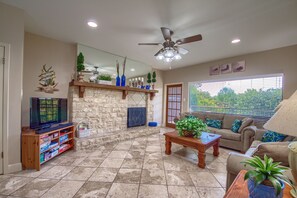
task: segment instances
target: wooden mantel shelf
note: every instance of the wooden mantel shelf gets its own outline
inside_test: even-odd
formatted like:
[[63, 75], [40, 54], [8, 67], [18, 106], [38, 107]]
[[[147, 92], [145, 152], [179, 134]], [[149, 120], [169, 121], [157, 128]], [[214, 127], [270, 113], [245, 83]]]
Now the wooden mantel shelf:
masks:
[[134, 92], [140, 92], [151, 95], [150, 96], [150, 100], [154, 100], [153, 99], [156, 93], [158, 93], [158, 91], [156, 90], [149, 90], [136, 88], [116, 86], [112, 85], [107, 85], [92, 83], [85, 82], [71, 81], [69, 84], [69, 86], [75, 86], [79, 88], [79, 98], [83, 98], [84, 96], [85, 88], [90, 88], [107, 89], [117, 91], [121, 91], [123, 95], [122, 94], [122, 99], [126, 99], [127, 94], [128, 96], [129, 91]]

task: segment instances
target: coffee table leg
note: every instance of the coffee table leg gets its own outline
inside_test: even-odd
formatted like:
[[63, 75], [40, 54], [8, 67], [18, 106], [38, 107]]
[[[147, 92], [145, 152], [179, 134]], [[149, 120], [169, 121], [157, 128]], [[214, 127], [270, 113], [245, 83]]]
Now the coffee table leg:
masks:
[[198, 149], [198, 167], [203, 168], [205, 168], [205, 164], [206, 166], [205, 162], [205, 158], [206, 154], [205, 156], [205, 151], [199, 151]]
[[215, 156], [219, 156], [219, 141], [217, 141], [213, 146], [213, 155]]
[[166, 147], [165, 154], [170, 155], [171, 153], [171, 144], [172, 144], [170, 140], [171, 139], [166, 137], [166, 144], [165, 142]]

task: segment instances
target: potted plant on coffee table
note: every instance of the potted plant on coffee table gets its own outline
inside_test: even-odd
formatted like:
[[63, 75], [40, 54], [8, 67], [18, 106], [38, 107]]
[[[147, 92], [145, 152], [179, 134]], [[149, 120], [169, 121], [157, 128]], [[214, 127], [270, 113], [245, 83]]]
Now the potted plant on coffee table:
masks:
[[197, 118], [193, 117], [187, 117], [189, 118], [184, 118], [176, 122], [176, 128], [178, 131], [179, 136], [191, 137], [200, 138], [202, 133], [207, 131], [207, 125], [201, 120]]
[[245, 175], [244, 179], [248, 181], [248, 187], [250, 198], [283, 198], [283, 190], [286, 182], [290, 186], [292, 186], [292, 182], [282, 173], [289, 168], [280, 166], [281, 162], [273, 162], [273, 159], [268, 157], [265, 154], [263, 162], [258, 156], [256, 156], [243, 162], [245, 166], [248, 165], [254, 168], [254, 170], [249, 170]]

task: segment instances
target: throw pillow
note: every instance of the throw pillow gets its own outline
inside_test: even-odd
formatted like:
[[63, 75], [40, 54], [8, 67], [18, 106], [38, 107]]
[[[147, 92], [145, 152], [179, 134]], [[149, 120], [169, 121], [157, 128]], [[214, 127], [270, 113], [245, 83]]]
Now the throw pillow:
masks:
[[245, 118], [242, 120], [242, 124], [239, 129], [238, 132], [241, 133], [243, 129], [247, 127], [248, 126], [249, 126], [253, 123], [253, 119], [249, 118]]
[[186, 118], [197, 118], [193, 115], [186, 115]]
[[219, 129], [223, 128], [222, 127], [222, 121], [220, 120], [215, 120], [206, 118], [206, 122], [207, 126]]
[[279, 142], [283, 141], [286, 137], [286, 135], [280, 134], [276, 132], [270, 131], [269, 130], [265, 132], [263, 136], [261, 141], [264, 142]]
[[238, 133], [239, 130], [242, 124], [242, 120], [235, 119], [232, 125], [231, 130], [232, 132], [237, 133]]

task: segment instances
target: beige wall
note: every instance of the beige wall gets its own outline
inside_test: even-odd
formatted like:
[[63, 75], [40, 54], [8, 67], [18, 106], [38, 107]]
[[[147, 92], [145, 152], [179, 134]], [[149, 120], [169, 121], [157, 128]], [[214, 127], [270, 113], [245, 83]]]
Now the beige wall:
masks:
[[[297, 45], [287, 47], [256, 53], [233, 57], [187, 67], [172, 70], [164, 72], [164, 84], [174, 83], [179, 82], [183, 82], [183, 111], [188, 111], [188, 82], [229, 79], [251, 76], [255, 76], [260, 75], [271, 74], [284, 73], [284, 98], [288, 98], [297, 88]], [[245, 59], [246, 63], [246, 71], [244, 72], [234, 73], [215, 76], [209, 76], [209, 70], [210, 66], [237, 61], [240, 61]]]
[[[24, 51], [24, 61], [23, 84], [23, 89], [22, 112], [22, 126], [28, 126], [30, 122], [30, 97], [51, 97], [68, 98], [68, 85], [71, 80], [74, 73], [76, 58], [76, 45], [55, 40], [45, 37], [25, 32]], [[48, 67], [52, 65], [56, 75], [56, 82], [58, 82], [57, 88], [60, 90], [52, 94], [41, 92], [36, 91], [39, 83], [39, 79], [38, 77], [41, 72], [41, 68], [45, 63]]]
[[[4, 66], [9, 66], [8, 87], [9, 91], [8, 96], [8, 121], [7, 140], [5, 140], [4, 146], [5, 146], [4, 150], [7, 150], [7, 153], [5, 153], [7, 161], [5, 165], [6, 172], [14, 171], [15, 170], [21, 168], [20, 159], [21, 161], [20, 152], [21, 120], [21, 104], [22, 82], [23, 60], [23, 50], [24, 32], [24, 28], [23, 11], [19, 9], [0, 3], [0, 42], [6, 43], [10, 45], [10, 61], [9, 65]], [[7, 67], [3, 69], [7, 71]]]

